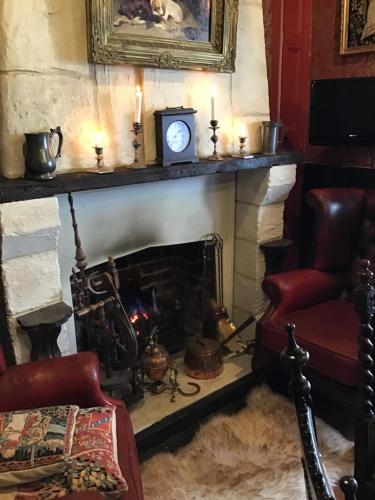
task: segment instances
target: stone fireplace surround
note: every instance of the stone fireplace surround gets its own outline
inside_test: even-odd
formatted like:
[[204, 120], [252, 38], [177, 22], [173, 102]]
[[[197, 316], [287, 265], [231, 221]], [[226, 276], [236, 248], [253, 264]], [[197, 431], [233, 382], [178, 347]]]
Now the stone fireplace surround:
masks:
[[[284, 202], [295, 181], [295, 164], [289, 164], [221, 174], [73, 193], [79, 230], [89, 267], [103, 263], [109, 254], [116, 258], [147, 247], [197, 241], [209, 233], [218, 232], [224, 240], [224, 301], [237, 324], [251, 314], [259, 316], [267, 305], [260, 286], [264, 273], [264, 259], [258, 245], [282, 236]], [[19, 330], [16, 320], [18, 316], [63, 299], [66, 303], [71, 304], [70, 276], [75, 252], [70, 215], [66, 193], [39, 199], [4, 203], [0, 205], [2, 269], [7, 322], [17, 363], [28, 361], [31, 349], [26, 335]], [[74, 322], [72, 318], [64, 328], [59, 338], [59, 347], [64, 355], [76, 352]]]

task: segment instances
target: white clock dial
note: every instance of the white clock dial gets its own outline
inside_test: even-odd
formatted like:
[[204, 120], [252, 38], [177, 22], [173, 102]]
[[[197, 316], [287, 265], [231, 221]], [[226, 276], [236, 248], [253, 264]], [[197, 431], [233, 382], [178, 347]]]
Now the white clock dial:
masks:
[[191, 139], [191, 135], [190, 130], [186, 123], [180, 120], [178, 120], [170, 124], [167, 130], [166, 137], [167, 143], [170, 149], [174, 152], [179, 153], [185, 150], [189, 145]]

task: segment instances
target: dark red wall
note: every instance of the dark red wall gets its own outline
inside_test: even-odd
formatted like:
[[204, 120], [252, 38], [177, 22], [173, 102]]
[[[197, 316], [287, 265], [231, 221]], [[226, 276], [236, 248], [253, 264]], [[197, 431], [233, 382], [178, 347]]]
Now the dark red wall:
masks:
[[[340, 38], [341, 8], [341, 0], [313, 0], [312, 25], [311, 58], [311, 79], [336, 78], [368, 76], [375, 76], [375, 52], [366, 54], [358, 54], [339, 56]], [[308, 146], [306, 157], [307, 161], [340, 165], [343, 164], [348, 165], [371, 166], [371, 155], [368, 148], [348, 147], [326, 147]]]

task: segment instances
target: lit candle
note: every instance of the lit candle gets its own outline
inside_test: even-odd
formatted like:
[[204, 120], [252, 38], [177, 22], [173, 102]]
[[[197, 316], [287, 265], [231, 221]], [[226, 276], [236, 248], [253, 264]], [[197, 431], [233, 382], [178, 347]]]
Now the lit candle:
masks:
[[245, 124], [241, 123], [238, 126], [238, 137], [247, 137], [247, 130]]
[[136, 93], [135, 112], [134, 121], [137, 123], [141, 123], [141, 119], [142, 99], [142, 92], [140, 86], [137, 86], [136, 89]]
[[102, 131], [98, 131], [96, 134], [95, 139], [95, 146], [93, 147], [102, 148], [104, 144], [104, 134]]
[[214, 86], [212, 86], [211, 91], [211, 119], [212, 121], [215, 120], [215, 102], [216, 90]]

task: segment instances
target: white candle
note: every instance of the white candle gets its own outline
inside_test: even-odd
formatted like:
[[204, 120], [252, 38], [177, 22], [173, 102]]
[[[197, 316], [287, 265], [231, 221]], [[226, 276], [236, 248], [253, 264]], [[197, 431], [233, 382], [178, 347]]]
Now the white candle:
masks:
[[142, 99], [142, 92], [139, 86], [137, 86], [136, 89], [136, 95], [135, 110], [134, 121], [138, 123], [141, 123], [141, 119]]
[[212, 121], [215, 120], [215, 102], [216, 90], [214, 86], [211, 89], [211, 119]]

